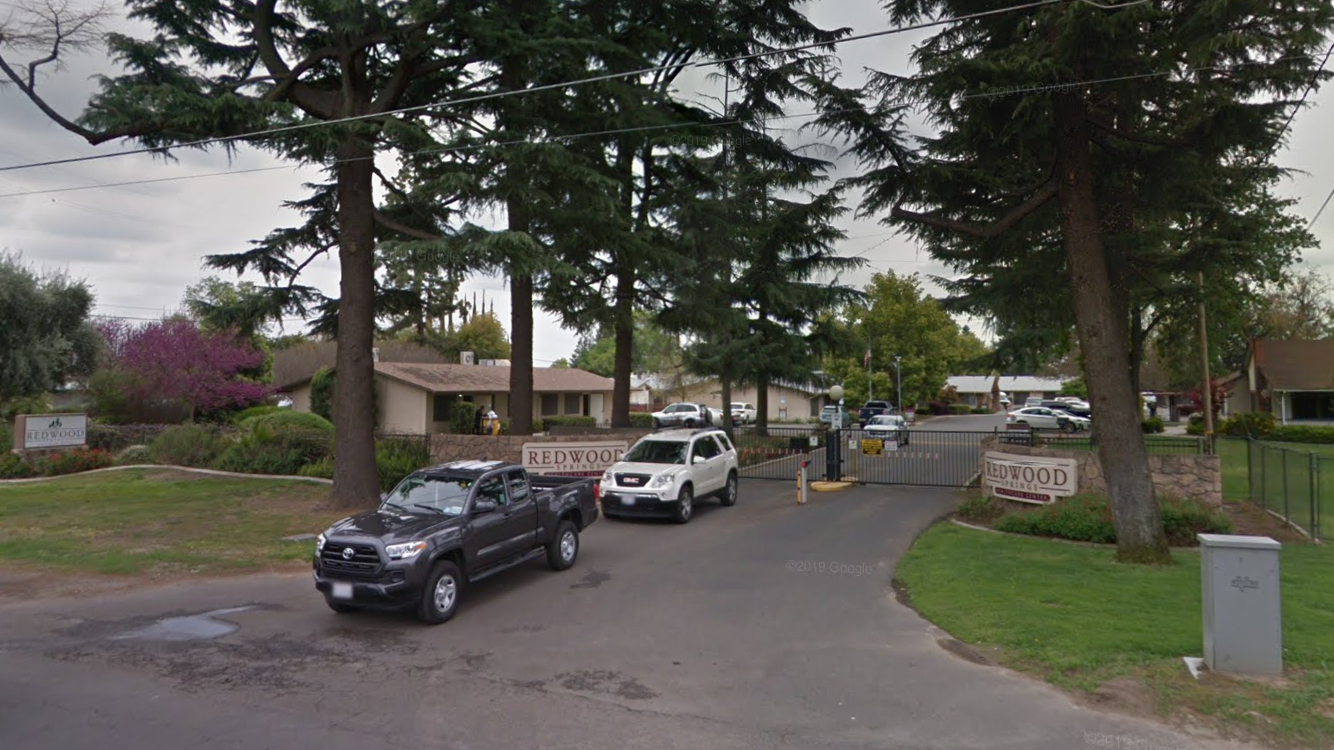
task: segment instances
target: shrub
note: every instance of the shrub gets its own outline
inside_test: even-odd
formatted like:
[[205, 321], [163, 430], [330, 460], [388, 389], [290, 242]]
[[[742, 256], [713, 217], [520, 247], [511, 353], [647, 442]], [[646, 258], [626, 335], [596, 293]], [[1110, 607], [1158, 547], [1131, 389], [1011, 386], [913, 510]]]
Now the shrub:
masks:
[[956, 415], [964, 415], [972, 413], [972, 407], [966, 404], [955, 403], [949, 406], [950, 413]]
[[1219, 427], [1219, 432], [1230, 437], [1250, 437], [1260, 439], [1267, 438], [1277, 426], [1277, 419], [1273, 414], [1265, 412], [1247, 412], [1228, 417]]
[[148, 449], [154, 463], [202, 468], [211, 466], [224, 451], [231, 445], [231, 438], [217, 426], [201, 424], [186, 424], [166, 428], [149, 443]]
[[1279, 442], [1318, 444], [1334, 444], [1334, 427], [1311, 425], [1285, 425], [1274, 427], [1268, 436], [1268, 440]]
[[431, 460], [428, 444], [424, 440], [388, 438], [378, 442], [376, 449], [376, 461], [381, 491], [389, 491], [409, 474], [429, 464]]
[[80, 449], [39, 455], [32, 460], [32, 466], [36, 473], [42, 476], [58, 476], [72, 474], [112, 466], [114, 462], [114, 456], [108, 451], [97, 449]]
[[582, 416], [575, 415], [571, 416], [553, 416], [543, 418], [545, 428], [549, 429], [556, 426], [581, 426], [594, 427], [598, 424], [596, 418], [591, 416]]
[[33, 415], [48, 414], [53, 411], [53, 406], [49, 396], [42, 394], [41, 395], [17, 397], [0, 402], [0, 417], [9, 422], [13, 421], [17, 415]]
[[974, 407], [971, 411], [972, 414], [977, 414], [981, 415], [988, 414], [992, 414], [993, 412], [990, 408], [984, 407], [978, 406], [980, 407]]
[[1231, 534], [1233, 530], [1232, 523], [1228, 518], [1202, 502], [1186, 499], [1165, 498], [1160, 504], [1162, 520], [1169, 543], [1174, 546], [1197, 546], [1196, 533]]
[[326, 457], [325, 459], [303, 466], [299, 471], [299, 476], [332, 479], [334, 472], [334, 463], [332, 458]]
[[154, 463], [153, 454], [147, 446], [139, 445], [128, 447], [116, 455], [115, 462], [116, 466], [122, 466], [152, 464]]
[[6, 454], [13, 449], [13, 445], [12, 441], [13, 435], [13, 426], [12, 422], [0, 420], [0, 454]]
[[257, 429], [280, 430], [290, 428], [301, 428], [322, 430], [332, 434], [334, 430], [333, 423], [318, 414], [288, 410], [283, 409], [276, 412], [250, 417], [239, 424], [243, 431], [253, 431]]
[[959, 507], [957, 512], [960, 517], [966, 521], [971, 521], [981, 523], [991, 523], [1004, 514], [1006, 509], [1002, 503], [995, 498], [988, 495], [979, 494], [967, 498]]
[[[1007, 532], [1080, 541], [1110, 544], [1115, 542], [1115, 532], [1107, 499], [1103, 495], [1081, 494], [1033, 510], [1010, 512], [993, 525], [996, 529]], [[1210, 507], [1198, 501], [1164, 497], [1159, 503], [1167, 540], [1174, 546], [1196, 546], [1196, 533], [1230, 533], [1233, 527], [1228, 519]]]
[[996, 529], [1012, 533], [1059, 538], [1077, 541], [1101, 543], [1115, 543], [1115, 533], [1109, 508], [1105, 499], [1093, 495], [1081, 494], [1030, 510], [1013, 512], [1002, 517], [995, 525]]
[[271, 414], [279, 412], [290, 411], [274, 405], [259, 405], [250, 407], [230, 415], [230, 420], [238, 424], [249, 418]]
[[646, 428], [652, 428], [654, 425], [654, 419], [651, 413], [643, 412], [631, 412], [629, 415], [631, 427]]
[[450, 429], [453, 434], [474, 434], [476, 430], [476, 411], [479, 405], [470, 401], [456, 401], [451, 405], [449, 413]]
[[16, 479], [32, 477], [36, 475], [35, 470], [18, 455], [11, 453], [0, 454], [0, 479]]
[[333, 428], [304, 420], [283, 419], [298, 414], [274, 414], [253, 418], [247, 422], [238, 440], [225, 450], [214, 465], [220, 470], [240, 473], [296, 475], [303, 466], [319, 462], [333, 453]]
[[310, 407], [312, 412], [328, 420], [332, 420], [332, 405], [334, 385], [334, 376], [331, 368], [324, 366], [319, 369], [312, 377], [310, 384]]
[[131, 424], [113, 425], [98, 423], [89, 423], [87, 434], [87, 447], [110, 451], [114, 453], [136, 445], [146, 445], [172, 425], [156, 424]]
[[1189, 419], [1186, 430], [1188, 434], [1200, 436], [1204, 434], [1204, 419], [1202, 414], [1194, 414]]
[[1165, 425], [1162, 419], [1158, 417], [1152, 417], [1142, 422], [1142, 431], [1147, 434], [1156, 433], [1163, 433], [1165, 429]]

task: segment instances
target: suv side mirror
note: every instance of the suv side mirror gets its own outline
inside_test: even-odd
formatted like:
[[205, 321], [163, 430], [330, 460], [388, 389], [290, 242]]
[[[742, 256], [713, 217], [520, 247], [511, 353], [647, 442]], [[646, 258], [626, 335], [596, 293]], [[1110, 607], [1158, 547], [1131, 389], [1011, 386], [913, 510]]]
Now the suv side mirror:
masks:
[[494, 501], [486, 500], [478, 500], [474, 503], [473, 512], [476, 514], [481, 514], [493, 512], [497, 510], [498, 506]]
[[692, 464], [699, 464], [704, 462], [708, 459], [701, 455], [695, 455], [692, 459]]

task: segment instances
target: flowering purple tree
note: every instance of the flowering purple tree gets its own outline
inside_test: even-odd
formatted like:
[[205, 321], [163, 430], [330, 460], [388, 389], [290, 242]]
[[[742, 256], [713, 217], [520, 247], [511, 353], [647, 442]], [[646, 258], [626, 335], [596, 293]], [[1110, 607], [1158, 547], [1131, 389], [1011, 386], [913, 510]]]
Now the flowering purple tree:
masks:
[[127, 396], [148, 401], [165, 401], [183, 404], [189, 408], [192, 421], [198, 412], [255, 404], [270, 394], [268, 386], [241, 378], [240, 372], [263, 365], [264, 355], [245, 342], [239, 342], [225, 332], [209, 333], [200, 330], [193, 321], [173, 319], [148, 324], [137, 329], [109, 331], [109, 348], [113, 354], [115, 366], [130, 376], [126, 381]]

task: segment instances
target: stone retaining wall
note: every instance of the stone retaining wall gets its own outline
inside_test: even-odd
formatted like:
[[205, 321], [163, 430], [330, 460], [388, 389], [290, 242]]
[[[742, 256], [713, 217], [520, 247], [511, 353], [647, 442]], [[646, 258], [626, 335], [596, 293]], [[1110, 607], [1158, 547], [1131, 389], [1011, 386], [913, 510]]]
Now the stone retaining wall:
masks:
[[462, 460], [492, 460], [522, 463], [522, 446], [526, 443], [575, 443], [617, 441], [625, 441], [628, 447], [653, 430], [644, 429], [636, 431], [622, 430], [597, 432], [575, 435], [494, 436], [476, 435], [434, 434], [431, 438], [431, 455], [433, 463], [441, 463]]
[[[1191, 498], [1215, 506], [1222, 505], [1221, 468], [1221, 457], [1216, 455], [1149, 454], [1148, 458], [1154, 486], [1159, 497]], [[1002, 443], [992, 437], [983, 442], [983, 450], [1020, 455], [1076, 459], [1078, 467], [1078, 490], [1106, 494], [1107, 488], [1104, 472], [1097, 451], [1066, 451], [1049, 448]]]

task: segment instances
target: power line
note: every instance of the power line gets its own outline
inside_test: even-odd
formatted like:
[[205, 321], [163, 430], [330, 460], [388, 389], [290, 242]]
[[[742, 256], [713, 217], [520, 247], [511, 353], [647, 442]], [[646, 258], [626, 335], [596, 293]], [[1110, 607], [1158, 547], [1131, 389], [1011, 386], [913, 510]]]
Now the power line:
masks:
[[229, 136], [195, 140], [174, 146], [131, 149], [122, 151], [0, 167], [1, 172], [98, 160], [145, 153], [163, 153], [171, 149], [192, 148], [287, 133], [314, 128], [369, 120], [497, 99], [505, 97], [564, 88], [586, 84], [642, 76], [682, 68], [703, 68], [822, 47], [833, 47], [840, 43], [849, 43], [925, 29], [943, 25], [1077, 1], [1102, 9], [1116, 9], [1146, 3], [1150, 0], [1133, 0], [1116, 4], [1107, 4], [1093, 0], [1038, 0], [1028, 3], [851, 36], [838, 40], [783, 47], [726, 58], [683, 64], [665, 64], [622, 73], [611, 73], [563, 82], [540, 85], [514, 91], [504, 91], [395, 109], [383, 112], [302, 123]]

